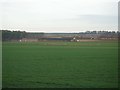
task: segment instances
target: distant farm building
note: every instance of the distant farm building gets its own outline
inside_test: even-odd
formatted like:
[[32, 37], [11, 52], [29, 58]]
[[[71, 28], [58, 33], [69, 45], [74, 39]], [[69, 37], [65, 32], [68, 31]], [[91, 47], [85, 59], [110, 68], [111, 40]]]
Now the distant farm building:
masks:
[[38, 41], [71, 41], [73, 39], [70, 37], [43, 37], [38, 39], [40, 40]]
[[37, 39], [32, 39], [25, 38], [18, 40], [21, 42], [37, 42], [39, 40]]

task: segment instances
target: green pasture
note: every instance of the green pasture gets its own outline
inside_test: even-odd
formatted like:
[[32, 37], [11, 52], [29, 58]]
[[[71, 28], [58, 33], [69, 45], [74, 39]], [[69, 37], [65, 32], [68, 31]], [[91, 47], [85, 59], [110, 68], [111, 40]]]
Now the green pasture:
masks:
[[118, 45], [116, 41], [98, 41], [94, 42], [3, 42], [2, 47], [2, 54], [3, 80], [3, 88], [113, 88], [118, 87]]

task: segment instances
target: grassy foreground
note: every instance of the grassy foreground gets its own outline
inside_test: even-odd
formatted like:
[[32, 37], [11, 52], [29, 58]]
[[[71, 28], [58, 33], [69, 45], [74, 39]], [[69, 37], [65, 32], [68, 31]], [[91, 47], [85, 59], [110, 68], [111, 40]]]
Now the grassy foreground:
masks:
[[117, 42], [113, 42], [113, 41], [109, 42], [97, 41], [95, 42], [36, 42], [32, 43], [8, 42], [4, 42], [3, 45], [2, 50], [3, 50], [2, 54], [3, 62], [3, 87], [6, 88], [22, 88], [20, 87], [27, 88], [52, 88], [56, 87], [60, 88], [64, 87], [69, 88], [107, 88], [113, 88], [118, 86], [118, 56], [118, 51]]

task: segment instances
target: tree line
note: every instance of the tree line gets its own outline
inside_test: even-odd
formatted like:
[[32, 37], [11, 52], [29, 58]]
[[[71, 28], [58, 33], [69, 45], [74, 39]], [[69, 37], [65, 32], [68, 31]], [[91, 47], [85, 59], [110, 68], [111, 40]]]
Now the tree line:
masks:
[[38, 39], [38, 37], [40, 37], [44, 35], [44, 33], [30, 33], [23, 31], [15, 31], [5, 30], [0, 30], [1, 31], [2, 31], [2, 41], [10, 41], [14, 40], [17, 41], [22, 39], [25, 38]]
[[19, 40], [26, 37], [26, 32], [24, 31], [12, 31], [6, 30], [2, 30], [2, 41], [8, 41], [15, 40]]
[[[16, 40], [17, 41], [23, 38], [24, 38], [39, 39], [45, 37], [46, 36], [45, 33], [30, 33], [23, 31], [15, 31], [5, 30], [0, 30], [1, 31], [2, 31], [2, 41], [9, 41]], [[88, 38], [90, 34], [91, 36], [93, 33], [93, 37], [95, 35], [99, 36], [99, 38], [119, 38], [120, 40], [120, 33], [118, 30], [117, 32], [113, 31], [87, 31], [85, 32], [80, 32], [76, 34], [79, 36], [84, 36], [85, 35], [86, 37], [86, 34]], [[70, 34], [71, 36], [71, 33]]]

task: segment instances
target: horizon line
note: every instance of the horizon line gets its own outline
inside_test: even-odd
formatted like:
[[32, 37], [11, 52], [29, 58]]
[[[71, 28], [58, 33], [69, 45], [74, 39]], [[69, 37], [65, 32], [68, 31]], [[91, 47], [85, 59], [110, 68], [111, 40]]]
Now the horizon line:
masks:
[[117, 32], [120, 30], [92, 30], [80, 31], [70, 31], [72, 32], [63, 31], [65, 32], [61, 31], [56, 31], [58, 32], [53, 31], [49, 32], [43, 31], [33, 31], [21, 30], [17, 29], [19, 30], [15, 30], [11, 29], [13, 30], [7, 29], [0, 29], [0, 31], [4, 30], [13, 31], [22, 31], [20, 32], [24, 31], [30, 33], [80, 33], [84, 32], [82, 33], [89, 31], [91, 32], [96, 31], [96, 32], [103, 31], [114, 32], [112, 31]]

